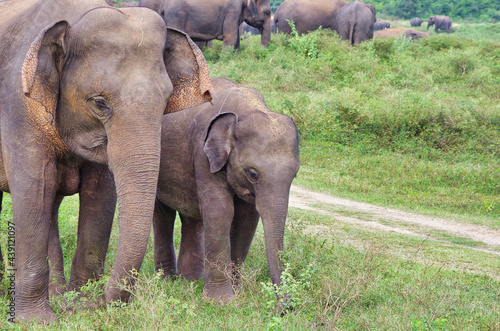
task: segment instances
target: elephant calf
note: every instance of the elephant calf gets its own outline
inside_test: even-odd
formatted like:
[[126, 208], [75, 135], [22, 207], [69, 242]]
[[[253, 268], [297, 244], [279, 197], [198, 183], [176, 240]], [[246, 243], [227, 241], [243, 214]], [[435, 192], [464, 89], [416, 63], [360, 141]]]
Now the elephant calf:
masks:
[[421, 25], [423, 22], [423, 20], [417, 17], [416, 17], [412, 19], [411, 18], [410, 24], [412, 27], [415, 26], [421, 26]]
[[[156, 269], [163, 269], [165, 276], [177, 274], [194, 281], [204, 275], [204, 294], [206, 298], [224, 300], [234, 296], [233, 287], [239, 280], [238, 267], [244, 262], [253, 239], [260, 215], [264, 226], [265, 242], [268, 265], [273, 283], [280, 284], [282, 265], [278, 253], [283, 250], [283, 240], [290, 186], [299, 168], [298, 135], [296, 127], [291, 118], [269, 110], [260, 94], [253, 90], [244, 88], [228, 80], [219, 78], [212, 80], [214, 95], [212, 103], [164, 116], [160, 170], [156, 205], [153, 222], [154, 232], [154, 256]], [[176, 264], [173, 240], [173, 230], [176, 210], [179, 212], [182, 223], [182, 235], [178, 260]]]
[[393, 27], [395, 28], [390, 28], [382, 30], [376, 32], [374, 36], [375, 39], [384, 38], [398, 37], [403, 35], [407, 38], [416, 39], [424, 37], [429, 37], [430, 33], [422, 31], [419, 31], [415, 29], [411, 28], [397, 27]]
[[390, 23], [385, 21], [382, 21], [377, 19], [374, 24], [373, 30], [376, 31], [385, 29], [390, 28]]

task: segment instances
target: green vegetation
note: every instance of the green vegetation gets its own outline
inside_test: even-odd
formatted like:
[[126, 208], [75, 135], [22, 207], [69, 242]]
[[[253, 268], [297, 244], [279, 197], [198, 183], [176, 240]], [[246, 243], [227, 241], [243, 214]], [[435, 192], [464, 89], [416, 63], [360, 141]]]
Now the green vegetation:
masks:
[[446, 15], [458, 20], [458, 19], [491, 21], [492, 20], [496, 21], [500, 20], [500, 2], [493, 0], [480, 0], [476, 1], [456, 0], [373, 0], [368, 2], [374, 4], [377, 12], [386, 15], [396, 16], [400, 18], [409, 19], [416, 17], [426, 18], [432, 15]]
[[[500, 40], [497, 24], [471, 26], [467, 29], [458, 29], [453, 35], [441, 34], [412, 42], [404, 39], [374, 40], [353, 48], [328, 30], [302, 36], [273, 36], [268, 48], [261, 47], [259, 35], [242, 41], [240, 52], [222, 48], [220, 41], [204, 51], [212, 76], [222, 76], [260, 91], [270, 109], [292, 116], [301, 135], [301, 168], [294, 183], [308, 188], [358, 200], [427, 214], [453, 217], [458, 221], [500, 229], [500, 43], [487, 40]], [[243, 271], [243, 285], [235, 300], [224, 306], [203, 301], [203, 282], [189, 282], [181, 279], [165, 281], [154, 272], [151, 242], [130, 305], [114, 304], [104, 309], [73, 311], [71, 307], [86, 304], [72, 292], [50, 300], [61, 322], [49, 326], [49, 330], [222, 330], [362, 330], [500, 330], [500, 282], [497, 255], [467, 248], [482, 245], [460, 236], [442, 243], [340, 222], [332, 217], [291, 207], [286, 231], [284, 259], [287, 266], [284, 281], [294, 303], [294, 309], [283, 316], [273, 311], [276, 301], [267, 269], [262, 228], [258, 230]], [[67, 278], [76, 242], [78, 199], [72, 196], [64, 201], [59, 215]], [[8, 194], [4, 199], [0, 230], [2, 250], [6, 252], [6, 221], [13, 219]], [[116, 249], [117, 227], [115, 223], [105, 270], [109, 273]], [[92, 284], [86, 289], [89, 299], [102, 293], [99, 287]], [[13, 327], [6, 322], [6, 310], [0, 311], [0, 329]], [[33, 323], [20, 329], [46, 329]], [[4, 294], [0, 299], [0, 306], [6, 307], [8, 299]], [[176, 244], [181, 232], [176, 228]]]

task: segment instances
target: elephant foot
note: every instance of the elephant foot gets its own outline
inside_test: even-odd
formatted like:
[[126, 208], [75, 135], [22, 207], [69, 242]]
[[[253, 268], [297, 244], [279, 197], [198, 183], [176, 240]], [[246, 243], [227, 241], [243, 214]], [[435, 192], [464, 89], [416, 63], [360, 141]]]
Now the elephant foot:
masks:
[[55, 281], [50, 283], [49, 286], [49, 296], [51, 297], [63, 294], [68, 291], [66, 282], [63, 277], [63, 279], [58, 279], [54, 278]]
[[[68, 311], [87, 310], [92, 309], [92, 310], [100, 308], [105, 306], [105, 300], [104, 295], [98, 296], [85, 294], [77, 292], [74, 292], [74, 295], [69, 294], [65, 295], [64, 301], [62, 305], [63, 305], [64, 309]], [[66, 292], [69, 293], [69, 291]]]
[[205, 300], [210, 301], [215, 301], [221, 303], [225, 303], [229, 302], [235, 298], [235, 295], [232, 287], [229, 283], [228, 285], [222, 286], [215, 286], [205, 285], [203, 293], [204, 295]]
[[161, 272], [161, 275], [162, 279], [168, 280], [169, 279], [176, 279], [178, 276], [175, 270], [175, 268], [156, 268], [156, 272]]
[[16, 323], [24, 324], [25, 323], [30, 323], [34, 321], [40, 324], [47, 325], [58, 320], [56, 314], [52, 310], [49, 304], [47, 303], [42, 306], [44, 307], [34, 310], [28, 310], [16, 308], [15, 314], [15, 318], [13, 317]]
[[277, 294], [277, 302], [275, 306], [275, 311], [281, 315], [282, 316], [283, 316], [293, 309], [292, 300], [289, 294], [284, 293], [281, 293]]
[[188, 268], [187, 270], [179, 268], [179, 277], [181, 277], [190, 281], [197, 281], [202, 278], [203, 274], [203, 269], [190, 269]]

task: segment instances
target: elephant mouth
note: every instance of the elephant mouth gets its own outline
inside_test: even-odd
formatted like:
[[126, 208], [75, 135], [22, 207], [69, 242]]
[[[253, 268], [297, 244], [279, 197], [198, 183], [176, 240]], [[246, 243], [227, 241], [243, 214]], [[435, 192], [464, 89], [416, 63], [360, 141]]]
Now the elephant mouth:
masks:
[[247, 189], [246, 189], [237, 194], [239, 198], [248, 203], [255, 203], [255, 194], [249, 190]]
[[94, 162], [102, 164], [107, 164], [108, 160], [107, 151], [108, 142], [108, 138], [106, 134], [101, 134], [94, 137], [89, 141], [85, 141], [74, 148], [75, 153], [84, 159], [88, 159]]

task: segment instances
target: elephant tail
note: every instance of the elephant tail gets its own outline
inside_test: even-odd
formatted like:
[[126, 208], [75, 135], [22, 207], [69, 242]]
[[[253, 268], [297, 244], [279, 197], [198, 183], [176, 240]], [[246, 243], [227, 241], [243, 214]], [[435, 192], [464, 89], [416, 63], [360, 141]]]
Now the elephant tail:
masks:
[[351, 24], [350, 27], [349, 33], [349, 37], [350, 45], [353, 45], [355, 42], [355, 35], [354, 37], [355, 28], [356, 24]]

